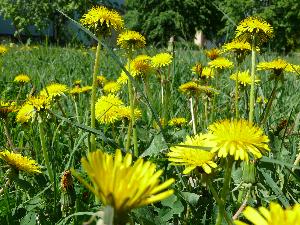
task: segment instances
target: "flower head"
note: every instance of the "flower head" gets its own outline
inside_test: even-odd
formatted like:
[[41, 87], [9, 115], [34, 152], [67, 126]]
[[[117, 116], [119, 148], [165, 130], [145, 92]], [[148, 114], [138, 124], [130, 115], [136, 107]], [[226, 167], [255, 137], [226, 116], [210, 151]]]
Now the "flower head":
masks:
[[28, 173], [41, 173], [40, 168], [37, 164], [35, 160], [28, 158], [30, 157], [22, 156], [21, 154], [7, 151], [7, 150], [0, 152], [0, 158], [6, 162], [7, 164], [11, 166], [15, 169], [19, 171], [24, 171]]
[[104, 86], [107, 81], [106, 77], [102, 75], [98, 75], [100, 76], [97, 76], [97, 81], [100, 87]]
[[8, 50], [5, 46], [1, 45], [0, 46], [0, 57], [3, 53], [4, 55]]
[[213, 88], [214, 87], [208, 86], [204, 86], [200, 85], [197, 83], [193, 81], [192, 81], [185, 83], [181, 85], [180, 84], [179, 90], [185, 94], [190, 95], [197, 95], [201, 93], [212, 94], [218, 94], [218, 91]]
[[252, 37], [255, 36], [256, 38], [256, 42], [258, 45], [267, 41], [272, 37], [273, 37], [273, 29], [271, 25], [262, 19], [260, 18], [251, 16], [241, 21], [236, 30], [236, 34], [235, 38], [240, 41], [244, 41], [251, 42]]
[[7, 117], [9, 113], [17, 111], [17, 109], [16, 102], [14, 101], [8, 102], [0, 100], [0, 118], [5, 118]]
[[205, 148], [209, 148], [214, 147], [215, 144], [209, 140], [205, 134], [199, 134], [192, 137], [187, 137], [186, 141], [181, 143], [177, 146], [169, 148], [171, 152], [167, 153], [168, 159], [170, 161], [175, 165], [183, 165], [187, 168], [182, 173], [187, 174], [197, 167], [201, 167], [207, 174], [211, 173], [212, 169], [217, 167], [217, 164], [213, 160], [215, 154], [206, 150], [210, 150], [208, 149], [204, 150]]
[[215, 73], [213, 68], [209, 67], [204, 67], [202, 71], [201, 78], [214, 78]]
[[263, 153], [270, 150], [268, 145], [269, 139], [263, 132], [261, 128], [246, 120], [242, 119], [240, 120], [232, 120], [234, 121], [227, 120], [219, 121], [214, 123], [210, 125], [208, 129], [211, 136], [210, 140], [216, 143], [216, 146], [210, 151], [214, 152], [218, 152], [218, 157], [226, 158], [228, 154], [234, 157], [235, 160], [240, 160], [249, 161], [249, 156], [255, 159], [261, 158]]
[[170, 65], [172, 62], [172, 58], [173, 58], [171, 54], [167, 53], [160, 53], [152, 57], [151, 62], [152, 62], [152, 66], [155, 68], [160, 68]]
[[175, 118], [171, 118], [173, 119], [169, 120], [168, 125], [173, 127], [174, 126], [180, 127], [187, 123], [187, 120], [185, 118], [181, 117], [177, 117]]
[[120, 120], [119, 111], [118, 112], [119, 107], [124, 105], [124, 104], [121, 99], [120, 99], [116, 96], [112, 94], [107, 95], [109, 96], [101, 96], [96, 103], [95, 108], [95, 112], [96, 118], [100, 123], [104, 124], [108, 124], [113, 123], [119, 120]]
[[289, 69], [291, 69], [290, 64], [286, 61], [282, 59], [278, 59], [268, 62], [260, 62], [257, 66], [257, 70], [269, 70], [273, 71], [274, 74], [278, 76], [282, 74], [284, 71], [289, 72], [293, 72]]
[[82, 93], [86, 93], [92, 90], [92, 86], [85, 86], [81, 87], [75, 86], [75, 87], [69, 90], [69, 94], [73, 95], [77, 95]]
[[[231, 79], [235, 81], [238, 80], [238, 83], [244, 86], [249, 85], [251, 85], [252, 79], [251, 81], [251, 77], [249, 71], [250, 70], [245, 70], [247, 71], [239, 71], [231, 75], [230, 78]], [[255, 82], [257, 82], [260, 80], [255, 80]]]
[[[243, 212], [243, 214], [246, 218], [248, 220], [252, 223], [251, 224], [257, 225], [298, 225], [300, 220], [300, 204], [296, 203], [293, 207], [285, 209], [284, 209], [277, 203], [271, 202], [268, 209], [262, 206], [258, 208], [258, 210], [251, 207], [252, 206], [247, 206]], [[233, 221], [237, 225], [251, 225], [248, 223], [242, 222], [238, 220]]]
[[47, 86], [43, 89], [40, 91], [40, 95], [43, 96], [49, 97], [50, 99], [61, 96], [62, 95], [66, 92], [68, 91], [68, 87], [66, 85], [57, 83], [55, 83]]
[[209, 62], [208, 65], [212, 68], [218, 69], [219, 67], [219, 69], [232, 68], [234, 63], [229, 60], [223, 57], [220, 57], [216, 59]]
[[24, 74], [20, 74], [18, 75], [14, 78], [14, 82], [18, 83], [23, 84], [30, 82], [30, 77], [28, 75]]
[[[121, 106], [119, 107], [118, 108], [118, 115], [121, 120], [125, 119], [129, 121], [131, 118], [131, 108], [128, 106]], [[134, 116], [135, 120], [139, 119], [141, 116], [141, 111], [138, 109], [134, 109]]]
[[105, 206], [109, 205], [113, 207], [117, 215], [122, 215], [128, 213], [131, 209], [147, 205], [164, 199], [173, 194], [173, 190], [165, 190], [176, 180], [170, 179], [162, 183], [160, 182], [159, 178], [163, 172], [162, 170], [155, 171], [156, 169], [156, 165], [150, 162], [146, 162], [140, 157], [136, 162], [132, 164], [132, 155], [128, 153], [124, 158], [120, 150], [116, 150], [115, 156], [103, 152], [98, 150], [98, 151], [91, 152], [86, 156], [88, 157], [81, 160], [83, 168], [87, 173], [93, 184], [94, 185], [86, 185], [101, 201]]
[[103, 90], [106, 93], [113, 93], [111, 94], [119, 92], [121, 88], [121, 85], [117, 82], [113, 81], [109, 81], [111, 82], [108, 82], [104, 85]]
[[145, 37], [138, 32], [134, 31], [125, 31], [118, 35], [117, 44], [118, 45], [124, 49], [137, 49], [145, 47], [146, 43]]
[[27, 103], [25, 103], [19, 110], [16, 116], [16, 121], [21, 123], [25, 123], [29, 121], [32, 117], [34, 112], [34, 108], [33, 105], [31, 105]]
[[124, 25], [124, 22], [122, 18], [119, 14], [119, 13], [114, 10], [111, 10], [103, 6], [96, 6], [89, 10], [88, 13], [84, 14], [80, 22], [87, 27], [93, 30], [98, 34], [104, 34], [102, 35], [110, 34], [112, 29], [116, 30], [117, 31], [122, 29]]
[[222, 52], [222, 51], [216, 48], [212, 48], [212, 49], [205, 51], [206, 56], [211, 60], [213, 60], [219, 57]]
[[45, 95], [41, 95], [36, 97], [33, 96], [29, 97], [28, 101], [24, 104], [27, 104], [33, 106], [35, 112], [41, 111], [46, 109], [50, 108], [51, 100], [51, 98], [49, 97], [43, 96]]
[[243, 42], [236, 40], [233, 41], [228, 43], [227, 43], [223, 45], [223, 51], [226, 52], [231, 51], [236, 53], [245, 52], [250, 52], [251, 50], [251, 46], [249, 42]]

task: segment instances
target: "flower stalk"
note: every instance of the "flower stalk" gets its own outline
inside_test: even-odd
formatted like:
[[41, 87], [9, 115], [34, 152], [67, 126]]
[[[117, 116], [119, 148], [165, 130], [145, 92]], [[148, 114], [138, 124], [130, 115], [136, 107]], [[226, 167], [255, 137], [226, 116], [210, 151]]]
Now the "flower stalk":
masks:
[[[96, 121], [95, 120], [95, 106], [96, 100], [97, 82], [97, 74], [99, 73], [100, 65], [100, 56], [101, 46], [100, 37], [98, 37], [99, 41], [97, 46], [95, 60], [94, 64], [93, 77], [92, 89], [91, 102], [91, 128], [95, 128]], [[91, 151], [95, 151], [96, 149], [96, 139], [95, 134], [91, 134], [90, 138], [91, 146]]]
[[51, 183], [55, 182], [54, 181], [54, 178], [52, 169], [50, 165], [49, 158], [46, 146], [46, 142], [45, 138], [46, 136], [43, 125], [43, 121], [42, 117], [39, 112], [38, 115], [38, 125], [40, 137], [41, 146], [43, 154], [43, 155], [45, 162], [49, 177]]
[[250, 101], [249, 106], [250, 104], [249, 117], [249, 121], [252, 122], [253, 122], [254, 114], [254, 108], [255, 90], [255, 70], [256, 46], [256, 39], [255, 35], [252, 35], [251, 54], [252, 52], [251, 65], [251, 80], [250, 97]]

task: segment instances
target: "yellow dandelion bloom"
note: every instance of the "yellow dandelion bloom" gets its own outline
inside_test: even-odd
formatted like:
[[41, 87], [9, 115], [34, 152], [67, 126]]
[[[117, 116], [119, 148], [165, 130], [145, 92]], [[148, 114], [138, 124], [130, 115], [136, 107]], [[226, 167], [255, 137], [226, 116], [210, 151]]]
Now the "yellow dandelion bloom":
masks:
[[[143, 76], [147, 75], [152, 69], [152, 67], [150, 63], [151, 57], [150, 57], [146, 55], [139, 55], [130, 62], [130, 67], [128, 63], [127, 64], [125, 67], [127, 71], [129, 71], [132, 77]], [[126, 84], [128, 80], [128, 77], [124, 70], [123, 72], [122, 70], [120, 77], [116, 81], [120, 84]]]
[[81, 86], [82, 80], [76, 80], [73, 82], [74, 86]]
[[[118, 114], [120, 118], [121, 119], [125, 119], [130, 120], [131, 118], [131, 108], [127, 106], [121, 106], [116, 110], [118, 110]], [[141, 116], [142, 115], [140, 110], [138, 109], [134, 109], [134, 116], [135, 120], [139, 119]]]
[[272, 70], [275, 75], [279, 75], [283, 73], [282, 72], [286, 71], [287, 72], [291, 72], [290, 69], [291, 68], [289, 63], [286, 61], [282, 59], [278, 59], [268, 62], [260, 62], [257, 66], [257, 70]]
[[10, 112], [11, 113], [17, 111], [17, 108], [16, 103], [17, 102], [13, 101], [8, 102], [0, 100], [0, 118], [6, 118]]
[[106, 77], [102, 75], [98, 75], [100, 76], [97, 76], [97, 81], [99, 85], [100, 86], [104, 86], [107, 81]]
[[285, 70], [285, 71], [295, 73], [297, 73], [299, 76], [300, 72], [300, 65], [297, 65], [289, 63]]
[[58, 97], [62, 95], [66, 92], [68, 91], [68, 87], [66, 85], [57, 83], [55, 83], [47, 86], [43, 89], [40, 91], [40, 95], [43, 96], [50, 97], [48, 98], [53, 98]]
[[134, 31], [125, 31], [120, 34], [119, 35], [117, 41], [117, 45], [124, 49], [137, 49], [145, 47], [146, 43], [145, 37], [138, 32]]
[[81, 93], [86, 93], [92, 90], [92, 86], [85, 86], [81, 87]]
[[35, 160], [28, 158], [30, 157], [22, 156], [21, 154], [17, 153], [10, 152], [6, 150], [1, 152], [0, 153], [0, 158], [6, 162], [6, 163], [14, 168], [19, 171], [23, 171], [29, 173], [41, 173], [41, 169], [37, 164]]
[[193, 81], [189, 81], [189, 82], [183, 84], [179, 86], [179, 91], [184, 92], [182, 93], [192, 95], [194, 94], [198, 94], [200, 91], [199, 84]]
[[216, 48], [212, 48], [212, 49], [205, 51], [206, 56], [211, 60], [213, 60], [217, 58], [221, 55], [222, 51]]
[[214, 78], [215, 73], [213, 68], [209, 67], [204, 67], [202, 71], [201, 78]]
[[245, 41], [250, 42], [252, 41], [252, 37], [255, 36], [256, 38], [256, 43], [259, 44], [263, 43], [267, 41], [271, 38], [273, 37], [273, 29], [271, 25], [262, 19], [260, 18], [251, 16], [245, 19], [239, 23], [236, 30], [236, 34], [235, 38], [240, 41]]
[[191, 69], [193, 74], [197, 74], [195, 75], [201, 76], [202, 74], [203, 69], [203, 65], [200, 63], [196, 63], [196, 65], [191, 68], [193, 69]]
[[[83, 158], [81, 161], [84, 169], [87, 173], [93, 185], [88, 185], [85, 180], [84, 183], [101, 201], [105, 206], [108, 205], [112, 206], [118, 216], [126, 214], [132, 209], [150, 204], [163, 200], [173, 194], [174, 190], [166, 190], [175, 180], [171, 178], [165, 182], [161, 183], [159, 178], [164, 171], [160, 170], [156, 171], [156, 165], [150, 162], [146, 162], [141, 158], [132, 164], [132, 155], [128, 153], [123, 158], [120, 150], [116, 150], [115, 156], [103, 152], [100, 150], [88, 153], [87, 158]], [[80, 176], [76, 176], [81, 180], [83, 180]]]
[[234, 157], [234, 160], [240, 160], [249, 161], [249, 156], [254, 159], [261, 158], [263, 153], [270, 150], [268, 145], [269, 139], [263, 132], [261, 128], [246, 120], [242, 119], [240, 120], [232, 120], [234, 121], [226, 120], [216, 122], [209, 126], [208, 130], [209, 130], [211, 137], [210, 139], [216, 143], [216, 147], [215, 147], [210, 151], [214, 152], [218, 152], [218, 157], [226, 158], [228, 154]]
[[25, 123], [29, 121], [31, 119], [34, 112], [34, 108], [33, 105], [31, 105], [27, 103], [25, 103], [19, 110], [16, 116], [16, 121], [21, 123]]
[[109, 96], [101, 96], [96, 103], [95, 108], [95, 114], [96, 118], [100, 123], [105, 124], [110, 124], [120, 120], [119, 109], [120, 106], [124, 105], [124, 104], [121, 99], [116, 96], [112, 94], [107, 95]]
[[28, 75], [24, 74], [20, 74], [18, 75], [14, 78], [14, 82], [18, 83], [23, 84], [30, 82], [30, 77]]
[[124, 25], [124, 22], [122, 18], [118, 12], [114, 10], [111, 10], [103, 6], [96, 6], [91, 9], [85, 14], [83, 16], [80, 20], [81, 23], [85, 26], [93, 30], [98, 34], [104, 34], [102, 35], [110, 34], [112, 29], [116, 30], [117, 31], [122, 29]]
[[36, 97], [33, 96], [29, 97], [26, 103], [24, 103], [32, 106], [33, 106], [35, 112], [36, 111], [40, 111], [50, 108], [51, 100], [51, 98], [49, 97], [43, 96], [45, 95], [41, 95]]
[[268, 209], [262, 206], [258, 208], [258, 210], [250, 206], [247, 206], [243, 212], [243, 214], [250, 223], [247, 223], [236, 220], [233, 222], [237, 225], [251, 225], [249, 224], [258, 225], [299, 225], [300, 223], [300, 204], [296, 204], [292, 207], [285, 209], [284, 209], [277, 203], [271, 202]]
[[175, 126], [179, 127], [184, 125], [188, 122], [187, 121], [185, 118], [181, 117], [177, 117], [175, 118], [171, 118], [173, 119], [169, 120], [168, 125], [171, 126]]
[[[244, 86], [249, 85], [251, 85], [252, 79], [251, 81], [251, 77], [249, 71], [250, 70], [245, 70], [247, 71], [239, 71], [231, 75], [230, 78], [231, 79], [235, 81], [238, 79], [238, 83]], [[255, 82], [259, 82], [260, 80], [256, 79], [258, 80], [255, 80]]]
[[113, 81], [109, 81], [111, 82], [108, 82], [104, 85], [103, 90], [106, 94], [109, 93], [116, 93], [120, 91], [121, 87], [121, 85], [117, 82]]
[[92, 86], [85, 86], [81, 87], [75, 86], [75, 87], [69, 90], [69, 94], [73, 95], [77, 95], [82, 93], [86, 93], [92, 90]]
[[216, 59], [209, 62], [208, 65], [212, 68], [219, 69], [232, 68], [234, 63], [229, 60], [223, 57], [220, 57]]
[[168, 159], [174, 165], [182, 165], [187, 168], [183, 171], [184, 175], [189, 173], [197, 167], [201, 167], [205, 173], [210, 174], [213, 168], [217, 168], [217, 164], [213, 160], [215, 154], [211, 152], [203, 149], [207, 148], [211, 148], [216, 145], [208, 139], [206, 134], [199, 134], [192, 137], [187, 136], [187, 140], [174, 147], [171, 147], [169, 153], [167, 153]]
[[5, 54], [8, 50], [5, 46], [1, 45], [0, 46], [0, 55]]
[[238, 53], [239, 52], [250, 52], [251, 50], [251, 46], [249, 42], [243, 42], [236, 40], [233, 41], [225, 44], [224, 43], [223, 48], [222, 46], [224, 52], [226, 52], [230, 51]]
[[171, 64], [172, 62], [172, 58], [173, 58], [171, 54], [167, 53], [160, 53], [156, 55], [151, 58], [151, 62], [153, 67], [155, 68], [159, 68], [167, 66]]

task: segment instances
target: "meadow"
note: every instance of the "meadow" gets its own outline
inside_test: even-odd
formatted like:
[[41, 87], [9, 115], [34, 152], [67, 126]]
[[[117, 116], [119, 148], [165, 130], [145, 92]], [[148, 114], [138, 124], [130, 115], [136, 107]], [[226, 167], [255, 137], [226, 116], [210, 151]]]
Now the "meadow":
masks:
[[[126, 64], [130, 58], [127, 51], [118, 47], [101, 48], [96, 93], [96, 128], [90, 126], [90, 109], [94, 67], [96, 48], [79, 48], [47, 46], [6, 45], [7, 51], [1, 55], [1, 70], [0, 81], [1, 103], [0, 143], [1, 149], [0, 188], [0, 224], [193, 224], [239, 224], [235, 220], [246, 221], [242, 214], [246, 206], [265, 207], [276, 203], [287, 209], [299, 203], [300, 166], [299, 125], [300, 115], [299, 68], [300, 60], [298, 55], [281, 56], [263, 48], [255, 55], [255, 84], [253, 122], [257, 127], [248, 124], [251, 93], [250, 89], [251, 51], [240, 61], [229, 51], [180, 46], [176, 48], [176, 42], [172, 49], [142, 48], [130, 53], [133, 60], [139, 55], [144, 55], [137, 69], [134, 64]], [[225, 144], [229, 149], [226, 155], [209, 152], [215, 145], [208, 145], [204, 136], [222, 125], [222, 121], [230, 124], [221, 133], [223, 139], [232, 134], [231, 127], [240, 126], [233, 131], [234, 140]], [[147, 199], [131, 205], [125, 211], [120, 210], [134, 197], [146, 195], [149, 187], [139, 191], [145, 185], [143, 178], [148, 176], [154, 186], [159, 185], [151, 177], [165, 182], [165, 187], [159, 186], [165, 198], [157, 195], [157, 200], [148, 200], [159, 191], [148, 194]], [[130, 193], [122, 190], [122, 179], [138, 189], [119, 206], [118, 201]], [[104, 197], [97, 182], [110, 183], [103, 189], [112, 189], [118, 194]], [[99, 165], [93, 150], [91, 138], [92, 134], [96, 136], [96, 148], [105, 163]], [[227, 57], [231, 62], [230, 66], [214, 66], [211, 62], [221, 57]], [[153, 58], [167, 53], [168, 60], [156, 68]], [[239, 71], [246, 71], [247, 79], [237, 81], [229, 77]], [[140, 158], [156, 165], [156, 171], [163, 169], [163, 174], [150, 173], [154, 167], [142, 164]], [[144, 171], [142, 175], [135, 171], [126, 170], [131, 156], [137, 171]], [[275, 69], [259, 63], [272, 61], [282, 59], [283, 65], [275, 61]], [[35, 108], [20, 116], [20, 111], [27, 103]], [[55, 92], [50, 103], [39, 97], [44, 90], [46, 98]], [[9, 157], [7, 151], [22, 155], [28, 158]], [[113, 95], [115, 99], [113, 103], [99, 99]], [[51, 84], [66, 85], [60, 90], [51, 88]], [[133, 77], [128, 77], [122, 69], [120, 63], [126, 68]], [[27, 75], [30, 81], [15, 78], [20, 75]], [[249, 145], [256, 134], [260, 136], [255, 144]], [[207, 163], [203, 161], [207, 152], [212, 153]], [[233, 148], [238, 153], [241, 147], [242, 154], [231, 153]], [[251, 127], [250, 131], [244, 132], [243, 127]], [[178, 149], [185, 153], [178, 158]], [[123, 110], [123, 117], [115, 117]], [[162, 190], [167, 188], [172, 189], [172, 193]], [[132, 81], [132, 90], [126, 85]], [[88, 156], [89, 164], [82, 159]], [[209, 73], [204, 74], [205, 69], [210, 68]], [[88, 177], [94, 177], [91, 185]], [[299, 219], [299, 207], [295, 211]], [[27, 161], [30, 157], [36, 164]], [[197, 151], [206, 152], [198, 156]], [[123, 164], [122, 157], [127, 153]], [[119, 165], [120, 175], [116, 174]], [[134, 109], [128, 107], [134, 103]], [[135, 122], [131, 121], [134, 113]], [[135, 143], [134, 132], [137, 138]]]

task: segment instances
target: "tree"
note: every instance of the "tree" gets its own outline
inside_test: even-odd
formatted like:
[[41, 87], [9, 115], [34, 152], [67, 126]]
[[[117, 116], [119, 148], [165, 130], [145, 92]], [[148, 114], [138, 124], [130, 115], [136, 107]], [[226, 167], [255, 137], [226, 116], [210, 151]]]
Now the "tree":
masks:
[[197, 28], [202, 30], [206, 36], [211, 38], [216, 36], [217, 30], [221, 28], [223, 24], [221, 21], [222, 13], [215, 8], [213, 4], [215, 0], [210, 1], [202, 0], [127, 0], [125, 6], [126, 8], [125, 21], [129, 29], [133, 29], [142, 33], [146, 36], [148, 41], [156, 44], [163, 45], [168, 41], [171, 36], [181, 37], [186, 40], [193, 40]]

